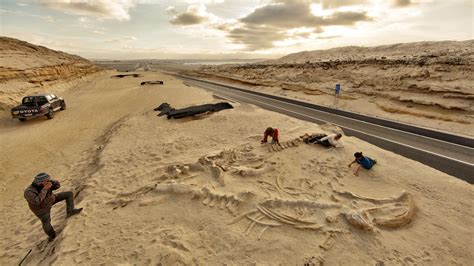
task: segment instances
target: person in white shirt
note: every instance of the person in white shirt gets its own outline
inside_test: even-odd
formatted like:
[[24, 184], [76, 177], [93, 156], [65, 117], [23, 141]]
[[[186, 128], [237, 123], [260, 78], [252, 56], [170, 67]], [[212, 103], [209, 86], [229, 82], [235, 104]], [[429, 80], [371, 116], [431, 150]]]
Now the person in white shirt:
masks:
[[342, 138], [342, 134], [332, 134], [325, 136], [326, 135], [320, 136], [318, 136], [308, 139], [308, 143], [319, 144], [326, 147], [332, 147], [336, 148], [339, 144], [340, 146], [340, 139]]

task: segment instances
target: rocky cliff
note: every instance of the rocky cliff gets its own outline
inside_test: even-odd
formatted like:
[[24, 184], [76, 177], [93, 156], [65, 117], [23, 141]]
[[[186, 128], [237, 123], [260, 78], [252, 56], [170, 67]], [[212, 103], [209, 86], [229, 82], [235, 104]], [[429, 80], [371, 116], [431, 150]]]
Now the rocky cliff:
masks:
[[86, 59], [59, 51], [52, 50], [45, 47], [35, 45], [16, 39], [5, 37], [0, 37], [0, 110], [5, 110], [14, 105], [26, 94], [46, 91], [57, 92], [72, 86], [90, 74], [100, 71], [100, 69]]

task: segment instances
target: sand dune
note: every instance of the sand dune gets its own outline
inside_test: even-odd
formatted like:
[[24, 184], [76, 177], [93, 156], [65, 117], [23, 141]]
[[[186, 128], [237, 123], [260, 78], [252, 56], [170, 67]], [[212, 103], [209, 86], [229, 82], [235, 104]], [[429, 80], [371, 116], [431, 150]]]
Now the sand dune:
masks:
[[460, 42], [428, 42], [401, 44], [373, 47], [346, 47], [317, 51], [308, 51], [289, 55], [280, 59], [251, 64], [239, 65], [207, 66], [197, 71], [185, 71], [186, 74], [230, 82], [238, 82], [250, 89], [263, 91], [329, 106], [335, 103], [333, 99], [335, 84], [340, 83], [342, 87], [342, 93], [337, 107], [344, 109], [438, 129], [468, 135], [473, 135], [471, 128], [474, 121], [474, 91], [473, 85], [474, 40]]

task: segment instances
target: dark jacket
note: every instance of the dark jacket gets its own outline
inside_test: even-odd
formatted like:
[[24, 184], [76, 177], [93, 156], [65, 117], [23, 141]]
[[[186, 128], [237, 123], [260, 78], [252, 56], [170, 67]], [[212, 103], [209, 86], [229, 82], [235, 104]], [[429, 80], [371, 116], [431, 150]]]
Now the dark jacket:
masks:
[[273, 131], [273, 133], [271, 134], [266, 131], [264, 133], [263, 142], [267, 142], [267, 140], [269, 136], [273, 138], [272, 139], [273, 141], [278, 143], [279, 141], [279, 132], [277, 128], [274, 128]]
[[34, 214], [38, 217], [50, 212], [51, 208], [55, 202], [55, 196], [52, 191], [57, 189], [60, 187], [60, 183], [55, 180], [51, 180], [52, 186], [50, 189], [46, 190], [43, 189], [43, 185], [39, 185], [32, 183], [24, 192], [24, 196], [28, 203], [29, 207]]

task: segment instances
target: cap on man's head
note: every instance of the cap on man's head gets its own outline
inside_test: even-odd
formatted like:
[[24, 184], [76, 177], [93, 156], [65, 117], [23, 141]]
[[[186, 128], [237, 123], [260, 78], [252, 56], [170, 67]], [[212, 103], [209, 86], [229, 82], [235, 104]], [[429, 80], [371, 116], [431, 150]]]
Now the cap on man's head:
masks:
[[46, 180], [50, 179], [50, 176], [46, 173], [40, 173], [36, 175], [33, 182], [38, 184], [41, 183]]

